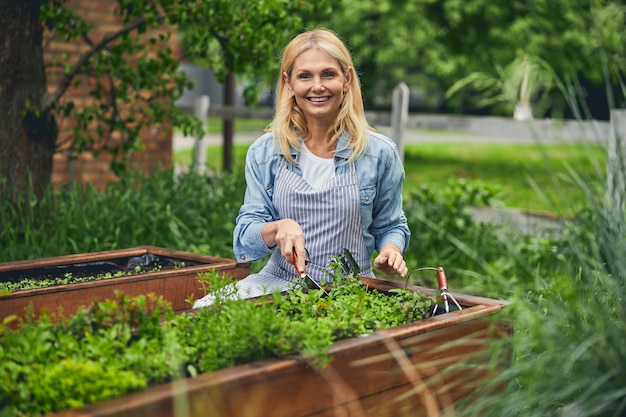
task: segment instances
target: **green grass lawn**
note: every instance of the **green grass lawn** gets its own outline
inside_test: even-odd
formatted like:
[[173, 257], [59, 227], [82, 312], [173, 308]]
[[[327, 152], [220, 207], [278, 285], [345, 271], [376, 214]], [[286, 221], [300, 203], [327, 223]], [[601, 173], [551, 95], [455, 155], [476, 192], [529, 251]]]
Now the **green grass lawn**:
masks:
[[[450, 178], [461, 178], [471, 181], [482, 181], [496, 186], [501, 192], [499, 199], [504, 207], [568, 214], [585, 205], [586, 197], [580, 186], [571, 179], [570, 167], [585, 180], [595, 179], [603, 182], [606, 150], [600, 147], [583, 144], [564, 144], [550, 145], [520, 144], [452, 143], [412, 143], [405, 146], [405, 169], [406, 173], [405, 192], [410, 192], [423, 184], [445, 187]], [[213, 170], [220, 170], [222, 165], [222, 145], [212, 145], [207, 148], [207, 163]], [[237, 120], [236, 131], [258, 131], [260, 135], [267, 121], [253, 120], [249, 121]], [[192, 159], [192, 150], [183, 150], [175, 153], [175, 163], [184, 166], [189, 166]], [[234, 165], [243, 164], [248, 145], [236, 145], [234, 149]], [[209, 125], [218, 126], [220, 121], [212, 120]], [[536, 191], [530, 183], [535, 182], [540, 192]], [[600, 174], [594, 165], [594, 160], [600, 168]]]
[[[533, 144], [438, 143], [436, 144], [412, 144], [405, 147], [406, 192], [415, 189], [422, 183], [436, 184], [443, 187], [450, 178], [461, 178], [486, 182], [496, 186], [501, 190], [500, 199], [505, 207], [570, 214], [576, 209], [584, 206], [586, 197], [580, 186], [573, 180], [570, 169], [586, 181], [595, 180], [603, 181], [606, 151], [600, 147], [581, 144], [537, 145]], [[530, 184], [535, 183], [539, 192]], [[596, 166], [601, 167], [599, 174]]]

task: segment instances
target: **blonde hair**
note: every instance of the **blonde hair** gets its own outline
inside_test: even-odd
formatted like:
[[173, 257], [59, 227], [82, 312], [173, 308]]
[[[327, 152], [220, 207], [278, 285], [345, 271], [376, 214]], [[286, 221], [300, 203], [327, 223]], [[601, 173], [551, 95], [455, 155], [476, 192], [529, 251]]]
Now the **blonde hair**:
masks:
[[[349, 50], [336, 34], [326, 29], [316, 29], [298, 34], [284, 49], [281, 63], [280, 74], [286, 73], [289, 79], [292, 73], [295, 61], [302, 53], [314, 49], [318, 49], [329, 54], [336, 59], [345, 76], [351, 75], [349, 88], [343, 98], [338, 116], [329, 129], [330, 143], [336, 142], [341, 134], [345, 131], [349, 136], [347, 145], [352, 151], [349, 161], [353, 161], [366, 151], [368, 137], [367, 130], [374, 130], [369, 125], [365, 117], [362, 95], [359, 80], [355, 71]], [[301, 142], [300, 138], [308, 136], [308, 129], [302, 111], [296, 104], [289, 92], [284, 77], [280, 76], [277, 94], [277, 101], [274, 118], [267, 130], [273, 133], [274, 140], [278, 142], [283, 153], [290, 162], [295, 163], [291, 155], [290, 146], [296, 149], [300, 148]]]

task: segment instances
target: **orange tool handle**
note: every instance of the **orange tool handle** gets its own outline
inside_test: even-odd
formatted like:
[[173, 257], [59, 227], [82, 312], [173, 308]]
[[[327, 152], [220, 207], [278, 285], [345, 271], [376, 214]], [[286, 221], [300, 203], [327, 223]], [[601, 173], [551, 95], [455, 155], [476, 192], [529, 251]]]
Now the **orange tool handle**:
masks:
[[448, 289], [447, 279], [443, 267], [438, 267], [437, 270], [437, 276], [438, 284], [440, 291], [444, 291]]
[[299, 277], [303, 277], [307, 275], [305, 268], [299, 268], [298, 263], [298, 257], [294, 247], [292, 251], [293, 264]]

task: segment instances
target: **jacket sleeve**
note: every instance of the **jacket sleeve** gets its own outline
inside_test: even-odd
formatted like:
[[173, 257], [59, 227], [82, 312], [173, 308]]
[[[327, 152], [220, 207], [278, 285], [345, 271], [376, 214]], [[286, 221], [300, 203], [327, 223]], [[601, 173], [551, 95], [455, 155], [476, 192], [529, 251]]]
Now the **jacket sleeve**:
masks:
[[259, 259], [271, 253], [274, 249], [267, 246], [262, 238], [261, 229], [267, 223], [278, 219], [278, 215], [272, 203], [273, 187], [277, 164], [278, 156], [270, 153], [269, 149], [273, 149], [263, 137], [250, 146], [247, 153], [245, 167], [246, 189], [244, 197], [244, 202], [239, 211], [236, 221], [233, 239], [233, 249], [237, 260], [245, 262]]
[[375, 239], [376, 250], [380, 251], [383, 245], [387, 243], [393, 243], [403, 252], [407, 249], [410, 239], [410, 231], [407, 220], [403, 210], [402, 199], [402, 189], [405, 177], [404, 168], [395, 145], [385, 148], [384, 156], [380, 161], [377, 189], [377, 197], [374, 203], [372, 219], [370, 230]]

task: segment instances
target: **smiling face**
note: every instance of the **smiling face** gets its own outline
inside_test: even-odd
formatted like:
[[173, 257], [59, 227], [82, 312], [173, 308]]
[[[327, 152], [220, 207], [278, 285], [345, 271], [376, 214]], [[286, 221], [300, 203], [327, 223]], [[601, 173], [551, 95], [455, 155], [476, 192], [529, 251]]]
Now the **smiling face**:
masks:
[[320, 122], [333, 123], [338, 113], [343, 97], [348, 90], [350, 82], [350, 71], [346, 77], [336, 58], [319, 49], [311, 49], [302, 53], [295, 61], [290, 75], [283, 72], [283, 78], [291, 94], [295, 99], [296, 104], [302, 109], [305, 118], [308, 123], [315, 121]]

